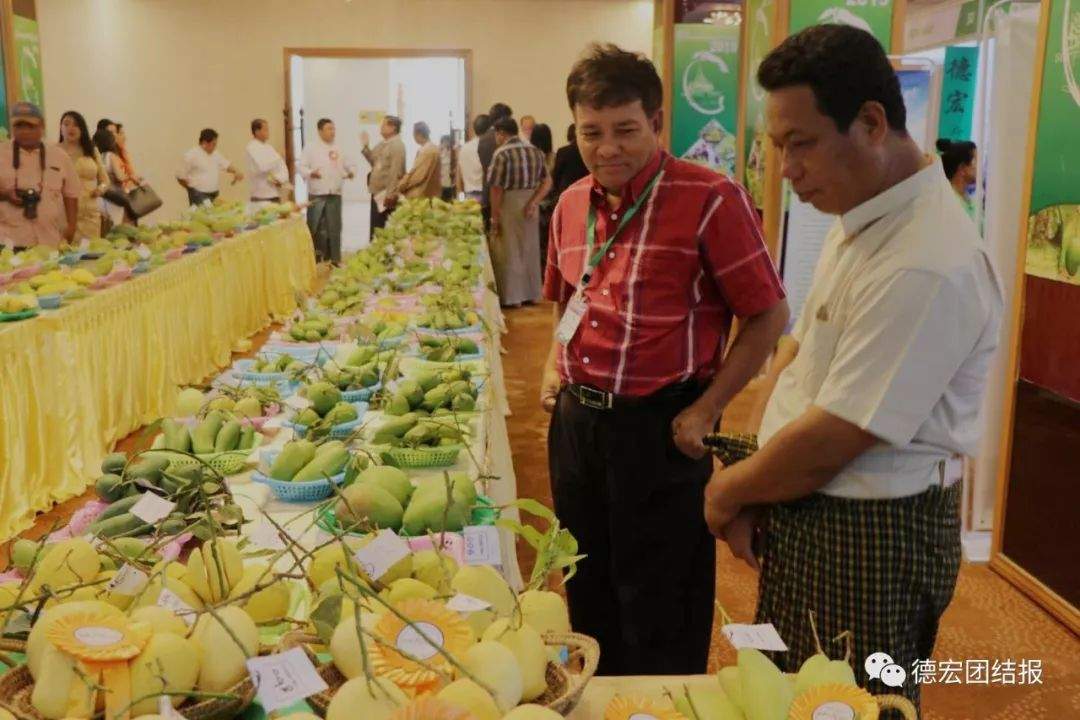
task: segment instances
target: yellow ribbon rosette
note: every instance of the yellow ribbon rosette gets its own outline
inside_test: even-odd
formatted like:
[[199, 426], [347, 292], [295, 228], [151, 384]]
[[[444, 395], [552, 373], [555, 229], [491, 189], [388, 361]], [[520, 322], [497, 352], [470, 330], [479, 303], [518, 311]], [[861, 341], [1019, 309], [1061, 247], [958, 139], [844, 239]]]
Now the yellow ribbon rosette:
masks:
[[669, 706], [641, 696], [616, 696], [608, 704], [604, 713], [604, 720], [685, 720], [684, 716]]
[[879, 713], [879, 707], [874, 697], [864, 690], [854, 686], [838, 684], [829, 684], [810, 688], [794, 699], [789, 711], [788, 720], [877, 720]]
[[396, 609], [411, 621], [411, 625], [392, 613], [385, 614], [375, 626], [374, 633], [384, 644], [371, 643], [371, 667], [376, 676], [385, 677], [413, 696], [436, 689], [441, 683], [440, 671], [449, 674], [451, 670], [450, 663], [432, 643], [437, 645], [450, 655], [455, 657], [465, 652], [473, 642], [473, 636], [467, 623], [457, 614], [449, 610], [443, 604], [429, 600], [416, 599], [403, 602]]
[[[129, 661], [141, 653], [152, 633], [151, 627], [144, 623], [129, 623], [124, 616], [112, 616], [98, 612], [78, 613], [57, 619], [48, 630], [47, 639], [60, 650], [76, 659], [84, 678], [77, 678], [75, 682], [89, 682], [104, 688], [106, 717], [110, 720], [126, 720], [130, 717], [131, 683]], [[68, 717], [89, 717], [93, 715], [96, 703], [96, 693], [87, 694], [76, 691], [69, 693]]]

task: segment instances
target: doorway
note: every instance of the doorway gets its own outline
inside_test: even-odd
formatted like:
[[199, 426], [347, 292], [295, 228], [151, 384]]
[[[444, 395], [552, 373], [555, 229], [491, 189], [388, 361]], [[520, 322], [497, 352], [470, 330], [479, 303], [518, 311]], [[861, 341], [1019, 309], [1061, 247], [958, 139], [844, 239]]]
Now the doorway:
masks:
[[402, 118], [402, 136], [406, 149], [406, 168], [411, 169], [418, 148], [411, 127], [422, 120], [430, 126], [432, 143], [448, 135], [459, 145], [464, 139], [464, 129], [468, 123], [472, 51], [462, 50], [285, 49], [287, 160], [295, 187], [297, 203], [307, 200], [307, 186], [298, 171], [298, 160], [306, 144], [317, 138], [317, 121], [323, 117], [333, 120], [337, 128], [337, 142], [345, 158], [357, 164], [357, 177], [343, 185], [342, 249], [347, 255], [367, 245], [370, 231], [370, 197], [366, 180], [370, 167], [362, 155], [361, 132], [369, 133], [372, 148], [380, 141], [379, 129], [386, 114]]

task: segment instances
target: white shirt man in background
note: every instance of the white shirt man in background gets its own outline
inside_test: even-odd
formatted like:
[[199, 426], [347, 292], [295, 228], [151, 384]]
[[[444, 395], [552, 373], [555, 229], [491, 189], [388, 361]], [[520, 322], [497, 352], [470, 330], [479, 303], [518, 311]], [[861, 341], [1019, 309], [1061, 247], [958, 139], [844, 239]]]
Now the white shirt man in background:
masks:
[[341, 260], [342, 203], [341, 196], [343, 181], [355, 178], [357, 165], [344, 156], [339, 147], [335, 144], [336, 128], [331, 120], [324, 118], [317, 121], [318, 137], [304, 148], [299, 167], [300, 173], [309, 184], [309, 205], [307, 209], [307, 220], [314, 242], [317, 262], [329, 261], [337, 265]]
[[245, 177], [217, 150], [218, 133], [210, 128], [205, 128], [200, 133], [198, 146], [191, 148], [185, 153], [182, 166], [176, 175], [178, 183], [187, 190], [189, 205], [200, 205], [207, 201], [213, 202], [218, 196], [220, 189], [220, 172], [226, 172], [232, 175], [232, 184], [236, 184]]
[[489, 128], [491, 124], [488, 114], [480, 114], [473, 121], [473, 138], [463, 144], [458, 153], [457, 189], [468, 197], [482, 203], [484, 174], [479, 154], [479, 139]]
[[277, 150], [269, 143], [269, 124], [265, 119], [257, 118], [251, 122], [252, 139], [246, 147], [247, 166], [250, 177], [250, 209], [254, 210], [267, 205], [280, 202], [287, 194], [291, 187], [287, 167]]

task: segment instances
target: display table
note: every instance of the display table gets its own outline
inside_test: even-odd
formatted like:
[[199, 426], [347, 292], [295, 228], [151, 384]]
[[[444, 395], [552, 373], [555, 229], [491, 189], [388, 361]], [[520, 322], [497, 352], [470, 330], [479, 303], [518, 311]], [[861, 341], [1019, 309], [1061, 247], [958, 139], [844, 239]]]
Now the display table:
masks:
[[684, 686], [695, 687], [701, 685], [713, 686], [719, 682], [715, 676], [700, 675], [696, 676], [636, 676], [614, 677], [594, 677], [587, 686], [579, 704], [568, 717], [571, 720], [594, 720], [604, 717], [604, 711], [609, 702], [616, 696], [641, 696], [660, 701], [665, 700], [665, 691], [669, 690], [674, 694], [682, 693]]
[[178, 385], [196, 383], [230, 362], [233, 345], [295, 309], [297, 292], [310, 290], [316, 274], [311, 237], [303, 218], [293, 218], [228, 238], [158, 269], [31, 320], [0, 326], [0, 537], [10, 537], [32, 524], [32, 514], [83, 492], [88, 482], [99, 475], [100, 461], [116, 441], [171, 411]]

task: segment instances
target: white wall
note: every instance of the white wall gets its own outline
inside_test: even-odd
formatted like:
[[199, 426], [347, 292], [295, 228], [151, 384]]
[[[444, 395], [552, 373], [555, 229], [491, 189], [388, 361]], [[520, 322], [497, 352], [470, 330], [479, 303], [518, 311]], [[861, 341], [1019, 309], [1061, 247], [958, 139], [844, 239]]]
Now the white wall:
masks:
[[[283, 149], [284, 70], [284, 47], [417, 48], [472, 49], [472, 112], [478, 112], [497, 100], [509, 103], [518, 115], [531, 114], [552, 125], [555, 137], [561, 137], [570, 118], [564, 95], [565, 76], [573, 62], [589, 41], [611, 41], [640, 52], [651, 52], [652, 0], [314, 0], [37, 0], [49, 134], [56, 133], [57, 117], [68, 108], [79, 109], [93, 123], [102, 115], [119, 118], [126, 125], [136, 165], [158, 188], [167, 204], [160, 215], [170, 216], [179, 211], [184, 195], [171, 178], [181, 153], [193, 144], [201, 126], [214, 126], [222, 135], [221, 150], [237, 162], [249, 137], [248, 122], [257, 115], [270, 119], [273, 143]], [[247, 187], [228, 189], [227, 196], [244, 197]]]

